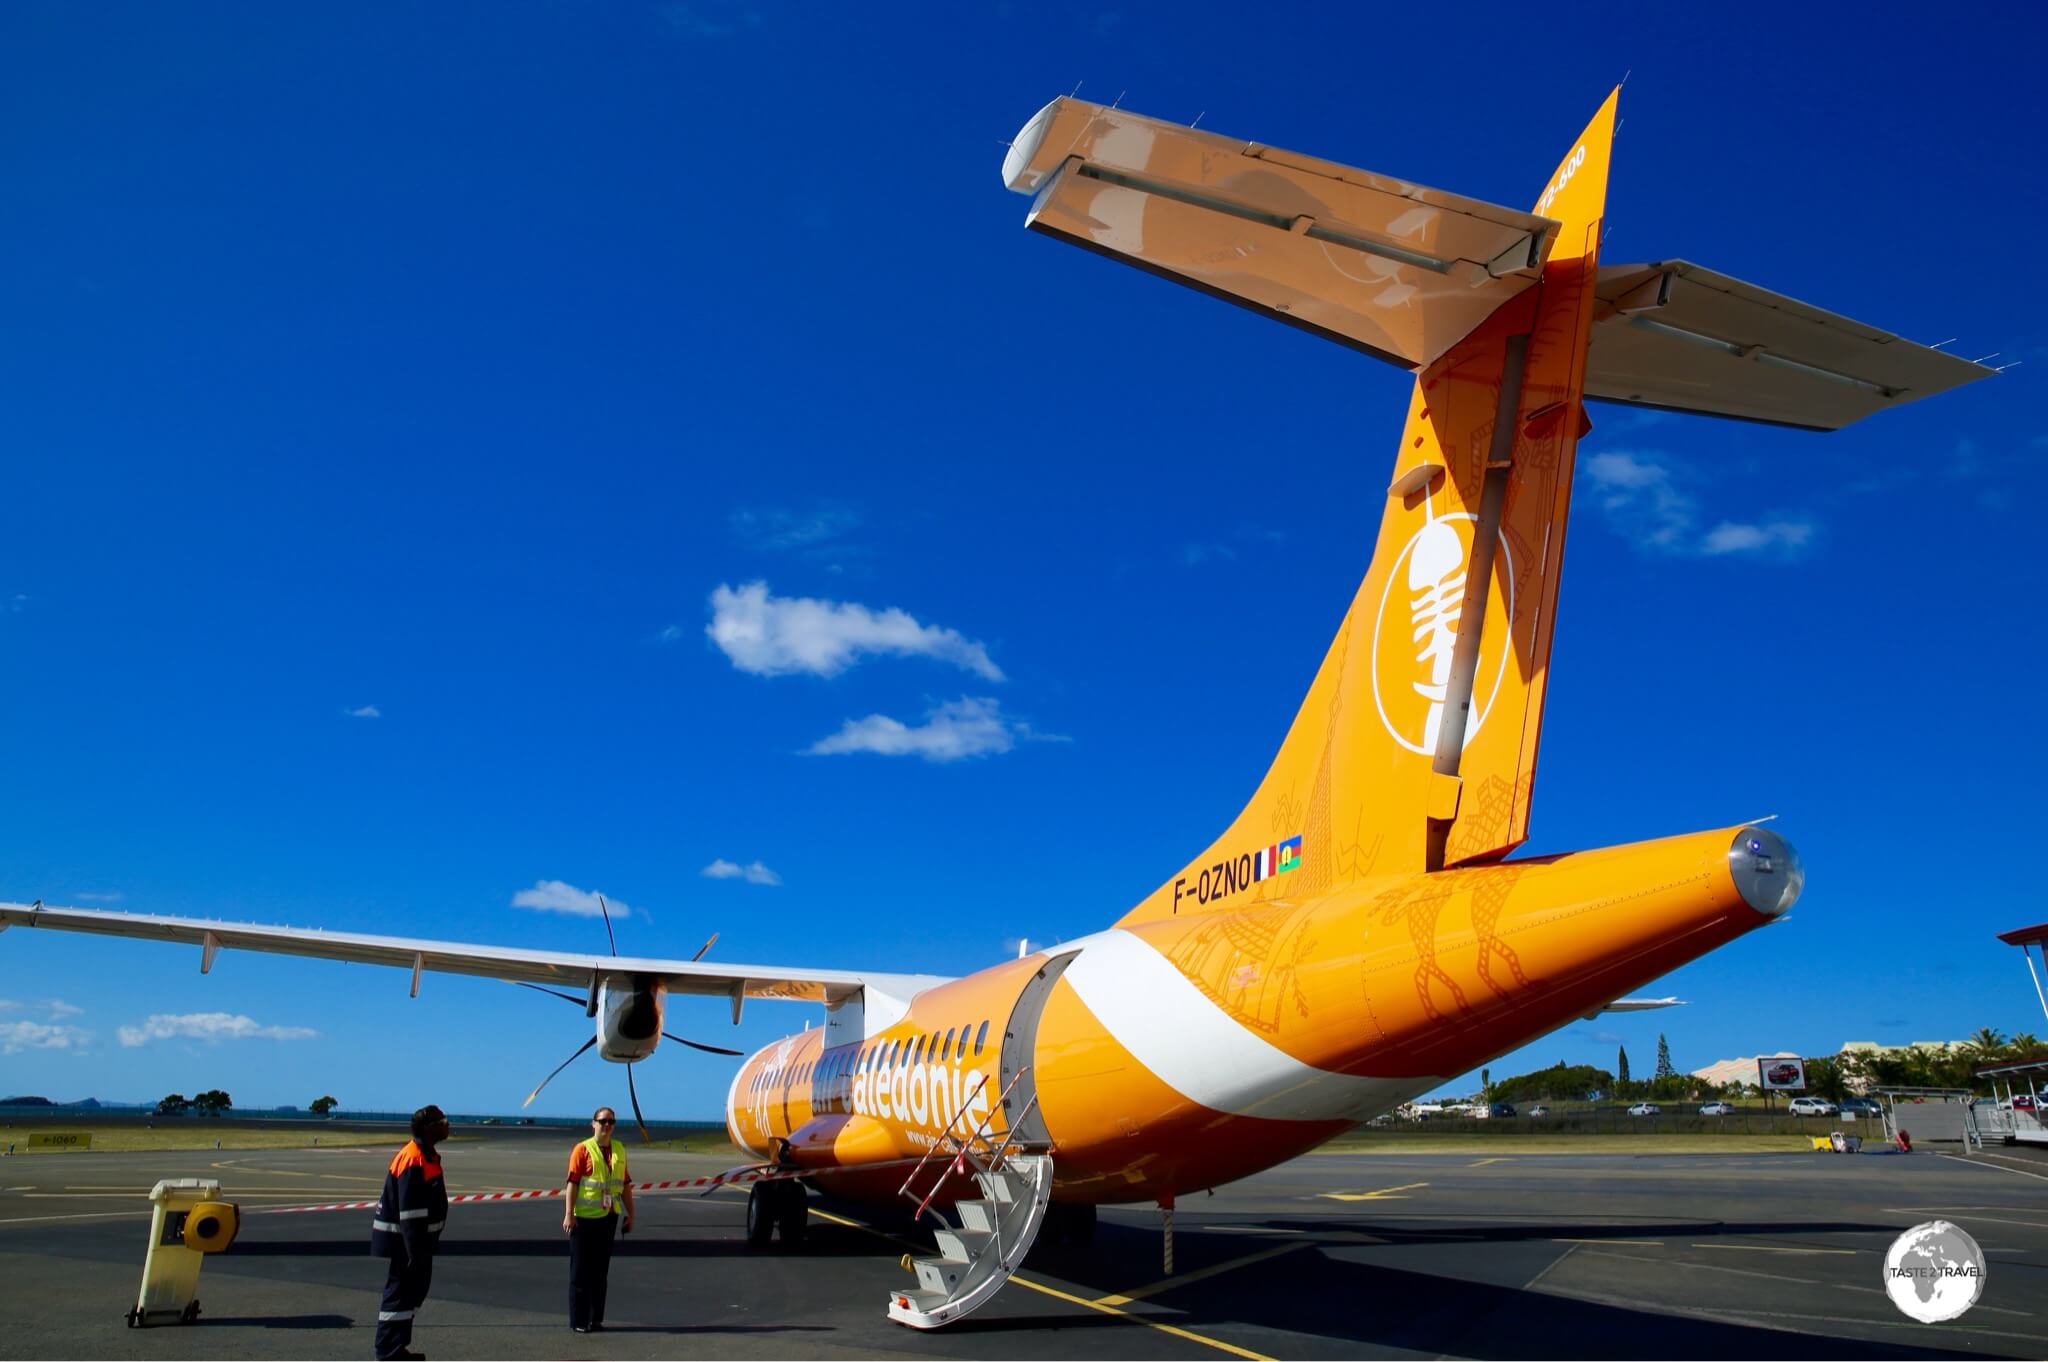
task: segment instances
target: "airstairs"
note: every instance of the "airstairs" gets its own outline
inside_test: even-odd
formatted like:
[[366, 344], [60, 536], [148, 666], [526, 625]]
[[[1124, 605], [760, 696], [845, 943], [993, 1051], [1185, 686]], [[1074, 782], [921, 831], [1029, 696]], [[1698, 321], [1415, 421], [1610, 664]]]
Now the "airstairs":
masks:
[[[959, 1320], [993, 1297], [1021, 1264], [1038, 1233], [1050, 1202], [1054, 1165], [1049, 1151], [1019, 1147], [1008, 1132], [994, 1139], [986, 1129], [996, 1107], [976, 1125], [961, 1129], [961, 1117], [987, 1080], [985, 1075], [905, 1182], [901, 1193], [918, 1203], [917, 1216], [936, 1218], [936, 1256], [911, 1259], [917, 1288], [890, 1293], [888, 1317], [913, 1328], [934, 1329]], [[950, 1177], [970, 1176], [982, 1196], [955, 1202], [956, 1225], [931, 1204]], [[939, 1170], [920, 1200], [916, 1187], [936, 1157]], [[1005, 1098], [1025, 1073], [1019, 1072], [1005, 1091]]]

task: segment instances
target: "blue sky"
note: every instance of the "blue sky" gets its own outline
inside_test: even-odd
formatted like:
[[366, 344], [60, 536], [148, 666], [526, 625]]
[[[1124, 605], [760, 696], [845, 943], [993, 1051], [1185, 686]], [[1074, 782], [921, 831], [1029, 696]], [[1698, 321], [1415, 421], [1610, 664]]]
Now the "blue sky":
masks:
[[[2041, 461], [2042, 289], [2026, 248], [2042, 215], [2032, 11], [1926, 28], [1918, 10], [1862, 7], [1852, 22], [1787, 6], [1667, 20], [1587, 7], [1546, 28], [1525, 7], [1471, 14], [1013, 5], [836, 10], [702, 2], [431, 8], [12, 4], [0, 18], [0, 429], [0, 897], [563, 949], [602, 948], [585, 894], [611, 896], [628, 952], [686, 956], [716, 930], [718, 958], [956, 973], [1109, 923], [1225, 823], [1265, 766], [1365, 565], [1409, 380], [1396, 370], [1022, 230], [1026, 202], [999, 185], [1003, 144], [1048, 97], [1069, 91], [1499, 202], [1526, 206], [1613, 81], [1624, 89], [1604, 260], [1689, 259], [1908, 336], [2022, 368], [1831, 436], [1596, 408], [1572, 523], [1531, 853], [1601, 845], [1780, 813], [1810, 872], [1790, 925], [1740, 942], [1657, 985], [1690, 1008], [1570, 1028], [1492, 1067], [1652, 1057], [1660, 1029], [1683, 1068], [1738, 1054], [2047, 1027], [2002, 929], [2048, 917], [2033, 871], [2044, 741], [2032, 700], [2044, 658], [2031, 480]], [[17, 930], [0, 941], [0, 1090], [135, 1100], [219, 1085], [241, 1102], [507, 1110], [588, 1032], [570, 1009], [510, 986], [389, 971], [230, 953], [203, 979], [194, 951]], [[638, 1075], [648, 1108], [678, 1118], [717, 1114], [732, 1065], [667, 1046]], [[678, 1003], [671, 1031], [749, 1047], [816, 1018], [804, 1008]], [[565, 1114], [624, 1097], [618, 1069], [584, 1059], [536, 1107]]]

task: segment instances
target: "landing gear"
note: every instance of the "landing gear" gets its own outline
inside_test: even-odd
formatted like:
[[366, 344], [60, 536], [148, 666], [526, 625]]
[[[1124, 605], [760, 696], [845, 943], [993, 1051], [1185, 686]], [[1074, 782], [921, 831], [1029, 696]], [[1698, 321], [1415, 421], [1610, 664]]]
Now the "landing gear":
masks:
[[765, 1249], [778, 1229], [785, 1248], [802, 1244], [806, 1234], [808, 1219], [806, 1189], [796, 1180], [753, 1183], [750, 1189], [747, 1206], [745, 1238], [750, 1248]]
[[746, 1214], [746, 1242], [750, 1248], [760, 1249], [768, 1246], [774, 1230], [773, 1197], [772, 1189], [779, 1184], [755, 1183], [749, 1190]]
[[1047, 1242], [1085, 1249], [1092, 1244], [1097, 1222], [1097, 1207], [1093, 1204], [1053, 1203], [1047, 1207], [1042, 1237]]

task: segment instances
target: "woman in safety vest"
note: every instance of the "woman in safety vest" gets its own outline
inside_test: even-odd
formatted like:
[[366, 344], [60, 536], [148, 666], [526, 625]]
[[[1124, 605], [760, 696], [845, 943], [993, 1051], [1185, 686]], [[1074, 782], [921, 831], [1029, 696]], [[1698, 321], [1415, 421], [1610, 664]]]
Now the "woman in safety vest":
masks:
[[603, 1329], [609, 1267], [621, 1205], [624, 1217], [623, 1231], [630, 1234], [634, 1221], [632, 1190], [624, 1147], [612, 1141], [616, 1118], [612, 1108], [602, 1107], [592, 1114], [592, 1137], [574, 1147], [569, 1160], [562, 1230], [570, 1236], [570, 1313], [572, 1330], [583, 1334]]

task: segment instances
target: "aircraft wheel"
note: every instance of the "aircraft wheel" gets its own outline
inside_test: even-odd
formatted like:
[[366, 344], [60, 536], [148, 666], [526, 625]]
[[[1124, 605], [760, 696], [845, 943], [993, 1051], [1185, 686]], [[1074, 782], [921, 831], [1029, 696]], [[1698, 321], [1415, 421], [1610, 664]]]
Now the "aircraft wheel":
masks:
[[776, 1184], [755, 1183], [750, 1187], [747, 1205], [745, 1238], [749, 1247], [757, 1249], [768, 1247], [776, 1224], [771, 1190]]
[[807, 1192], [801, 1183], [791, 1181], [779, 1185], [780, 1193], [776, 1222], [784, 1246], [793, 1248], [803, 1243], [808, 1228]]

